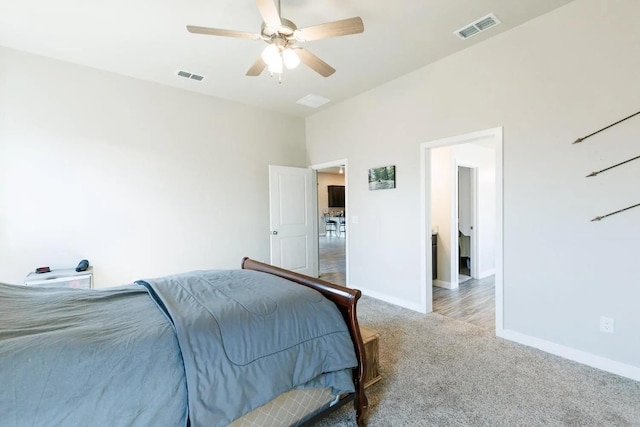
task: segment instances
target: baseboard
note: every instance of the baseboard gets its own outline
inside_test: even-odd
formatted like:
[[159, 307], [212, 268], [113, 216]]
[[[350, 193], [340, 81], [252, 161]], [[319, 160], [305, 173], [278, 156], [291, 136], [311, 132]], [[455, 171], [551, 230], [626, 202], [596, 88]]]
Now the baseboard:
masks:
[[495, 275], [495, 269], [488, 269], [490, 270], [486, 270], [480, 273], [478, 273], [478, 279], [482, 279], [490, 276]]
[[[353, 286], [355, 288], [360, 290], [362, 294], [388, 303], [406, 308], [415, 311], [422, 313], [425, 313], [425, 307], [421, 305], [401, 299], [385, 294], [375, 291], [370, 290], [357, 286]], [[349, 287], [352, 287], [350, 284]]]
[[496, 331], [496, 336], [525, 345], [536, 348], [549, 353], [589, 366], [634, 380], [640, 381], [640, 367], [633, 366], [562, 345], [534, 337], [510, 330], [503, 329]]
[[435, 286], [448, 289], [454, 289], [458, 288], [458, 283], [442, 281], [437, 279], [433, 281], [433, 286]]

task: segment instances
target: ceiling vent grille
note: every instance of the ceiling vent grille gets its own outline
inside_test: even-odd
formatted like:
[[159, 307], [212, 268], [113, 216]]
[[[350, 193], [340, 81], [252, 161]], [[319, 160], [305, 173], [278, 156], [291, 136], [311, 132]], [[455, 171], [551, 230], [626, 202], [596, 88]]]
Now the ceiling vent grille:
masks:
[[455, 35], [462, 39], [466, 39], [497, 25], [502, 22], [493, 14], [489, 14], [458, 30], [454, 31]]
[[331, 101], [330, 100], [321, 96], [313, 94], [309, 94], [301, 98], [296, 103], [303, 105], [313, 108], [317, 108]]
[[202, 76], [190, 73], [186, 71], [181, 71], [183, 70], [179, 71], [178, 71], [177, 75], [185, 78], [198, 81], [201, 81], [205, 78]]

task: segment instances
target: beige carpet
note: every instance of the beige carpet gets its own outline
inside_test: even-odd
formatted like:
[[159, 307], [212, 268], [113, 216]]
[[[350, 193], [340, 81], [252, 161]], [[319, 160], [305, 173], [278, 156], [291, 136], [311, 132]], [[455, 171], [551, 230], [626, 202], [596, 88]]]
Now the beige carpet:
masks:
[[[436, 314], [423, 315], [369, 298], [364, 297], [359, 305], [359, 318], [361, 323], [380, 332], [380, 361], [381, 381], [367, 389], [370, 405], [367, 426], [640, 426], [640, 383], [582, 365], [527, 347], [494, 337], [492, 332]], [[319, 426], [355, 426], [354, 412], [349, 404], [321, 422]]]

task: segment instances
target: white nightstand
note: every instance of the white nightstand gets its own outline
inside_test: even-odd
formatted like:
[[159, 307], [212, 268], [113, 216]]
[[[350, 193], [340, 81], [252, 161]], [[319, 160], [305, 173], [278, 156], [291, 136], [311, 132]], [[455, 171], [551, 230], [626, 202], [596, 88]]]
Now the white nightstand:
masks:
[[89, 267], [86, 271], [76, 272], [74, 268], [68, 269], [64, 269], [52, 270], [51, 272], [38, 274], [34, 272], [29, 273], [25, 280], [24, 285], [29, 286], [56, 287], [67, 287], [88, 289], [93, 287], [93, 268]]

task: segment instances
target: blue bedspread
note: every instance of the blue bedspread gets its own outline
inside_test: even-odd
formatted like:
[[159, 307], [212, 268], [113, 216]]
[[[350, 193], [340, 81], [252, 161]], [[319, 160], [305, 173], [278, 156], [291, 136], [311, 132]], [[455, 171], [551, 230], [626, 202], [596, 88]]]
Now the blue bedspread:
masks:
[[163, 315], [153, 304], [144, 288], [133, 286], [104, 290], [91, 290], [0, 285], [0, 427], [67, 426], [185, 426], [187, 418], [187, 393], [183, 366], [175, 333]]
[[149, 280], [137, 285], [99, 290], [63, 289], [0, 285], [0, 426], [185, 426], [189, 417], [192, 426], [223, 426], [287, 390], [297, 387], [332, 387], [337, 394], [353, 390], [350, 371], [357, 363], [348, 331], [337, 308], [315, 291], [268, 274], [244, 270], [198, 272]]
[[356, 367], [357, 363], [350, 335], [342, 317], [335, 305], [315, 291], [269, 274], [245, 270], [198, 272], [139, 282], [148, 287], [156, 300], [175, 326], [185, 368], [189, 400], [189, 415], [193, 426], [222, 426], [276, 397], [281, 393], [296, 387], [333, 387], [335, 394], [353, 391], [350, 368]]

